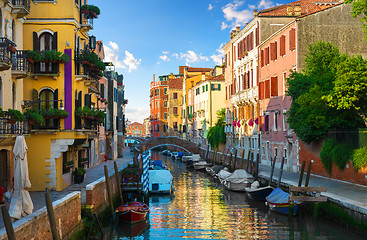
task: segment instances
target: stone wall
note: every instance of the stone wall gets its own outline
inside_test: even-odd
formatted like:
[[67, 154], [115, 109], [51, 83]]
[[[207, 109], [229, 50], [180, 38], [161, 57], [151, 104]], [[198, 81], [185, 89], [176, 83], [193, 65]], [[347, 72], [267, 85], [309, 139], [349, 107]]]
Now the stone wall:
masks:
[[[80, 225], [81, 221], [81, 196], [80, 192], [74, 192], [57, 201], [53, 202], [53, 206], [54, 210], [57, 227], [61, 239], [67, 239], [68, 234], [72, 232]], [[19, 240], [42, 239], [48, 239], [52, 240], [52, 234], [47, 213], [46, 207], [45, 207], [17, 221], [13, 225], [16, 239]], [[8, 239], [5, 228], [0, 231], [0, 239]]]

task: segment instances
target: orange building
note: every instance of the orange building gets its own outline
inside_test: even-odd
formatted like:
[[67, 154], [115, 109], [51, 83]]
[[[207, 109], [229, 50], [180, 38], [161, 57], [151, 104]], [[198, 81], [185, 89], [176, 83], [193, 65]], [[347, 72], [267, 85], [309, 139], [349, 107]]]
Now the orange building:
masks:
[[144, 136], [145, 128], [144, 130], [144, 125], [137, 122], [135, 122], [133, 123], [128, 125], [126, 130], [127, 130], [126, 136], [142, 137]]
[[150, 109], [151, 127], [150, 131], [153, 138], [154, 137], [165, 136], [166, 134], [167, 119], [164, 118], [167, 114], [167, 77], [163, 76], [159, 76], [159, 81], [155, 81], [155, 75], [153, 75], [153, 80], [150, 86]]

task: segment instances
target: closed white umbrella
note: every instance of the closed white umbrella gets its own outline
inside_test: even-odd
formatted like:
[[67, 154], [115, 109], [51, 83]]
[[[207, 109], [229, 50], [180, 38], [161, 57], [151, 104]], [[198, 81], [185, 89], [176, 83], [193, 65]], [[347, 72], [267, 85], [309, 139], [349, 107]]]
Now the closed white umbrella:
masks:
[[31, 214], [33, 211], [33, 203], [29, 193], [26, 189], [32, 187], [30, 182], [28, 173], [27, 152], [28, 149], [26, 143], [24, 136], [20, 135], [17, 136], [13, 151], [14, 155], [14, 192], [10, 204], [9, 213], [12, 218], [19, 219], [27, 214]]

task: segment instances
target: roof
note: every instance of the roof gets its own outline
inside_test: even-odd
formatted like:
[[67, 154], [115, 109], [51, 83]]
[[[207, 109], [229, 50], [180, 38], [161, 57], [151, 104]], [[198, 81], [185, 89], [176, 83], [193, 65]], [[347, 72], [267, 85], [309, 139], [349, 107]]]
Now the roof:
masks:
[[171, 89], [181, 89], [182, 91], [183, 87], [183, 79], [181, 78], [178, 78], [174, 79], [169, 79], [168, 82], [168, 88]]
[[189, 72], [209, 72], [213, 70], [213, 68], [201, 68], [195, 67], [183, 66], [179, 66], [179, 74], [184, 74], [184, 70], [187, 69], [186, 71]]
[[342, 1], [336, 0], [316, 0], [318, 1], [310, 0], [300, 0], [278, 6], [260, 11], [258, 15], [259, 16], [290, 16], [290, 17], [306, 15], [315, 12], [328, 8], [340, 3]]
[[221, 75], [210, 77], [212, 76], [207, 77], [206, 81], [207, 80], [225, 80], [224, 75], [225, 74], [219, 74]]
[[128, 125], [129, 126], [143, 126], [143, 124], [136, 122], [134, 122]]

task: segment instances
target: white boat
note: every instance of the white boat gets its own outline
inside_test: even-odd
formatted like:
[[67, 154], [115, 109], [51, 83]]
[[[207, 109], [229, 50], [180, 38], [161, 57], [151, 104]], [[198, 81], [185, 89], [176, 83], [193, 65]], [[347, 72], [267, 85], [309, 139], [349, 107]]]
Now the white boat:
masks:
[[251, 183], [254, 181], [254, 177], [250, 174], [245, 171], [247, 170], [241, 169], [236, 169], [231, 175], [224, 179], [222, 183], [228, 190], [244, 192], [247, 187], [250, 187]]
[[218, 172], [224, 168], [224, 166], [220, 165], [216, 165], [212, 167], [208, 166], [210, 167], [206, 167], [206, 169], [207, 173], [214, 177]]
[[149, 170], [149, 193], [165, 193], [169, 194], [174, 190], [173, 183], [173, 177], [169, 170]]
[[223, 168], [225, 169], [220, 170], [216, 176], [221, 183], [225, 180], [223, 179], [225, 179], [231, 175], [231, 173], [229, 172], [227, 167]]
[[212, 165], [204, 160], [201, 160], [193, 162], [193, 166], [195, 170], [201, 170], [207, 167], [207, 166], [211, 166]]

